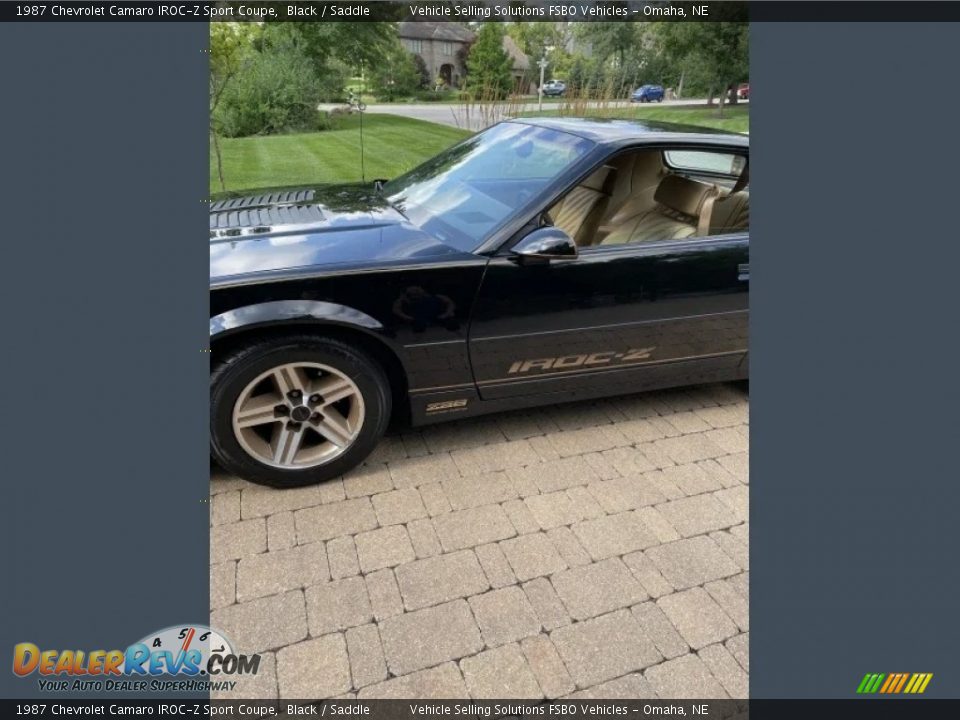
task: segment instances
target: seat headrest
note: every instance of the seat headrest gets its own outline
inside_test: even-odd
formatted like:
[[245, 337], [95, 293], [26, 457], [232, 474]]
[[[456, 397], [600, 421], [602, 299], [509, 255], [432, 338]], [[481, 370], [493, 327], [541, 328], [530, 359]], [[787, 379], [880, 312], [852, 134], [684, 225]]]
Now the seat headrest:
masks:
[[608, 165], [604, 165], [599, 168], [583, 181], [579, 186], [602, 193], [609, 193], [609, 186], [615, 174], [615, 168]]
[[748, 191], [739, 191], [719, 198], [714, 202], [709, 223], [709, 234], [716, 234], [746, 231], [749, 227], [749, 220], [750, 212]]
[[655, 191], [654, 200], [658, 203], [672, 210], [694, 218], [698, 216], [705, 197], [714, 190], [713, 186], [690, 179], [680, 175], [672, 174], [663, 178]]

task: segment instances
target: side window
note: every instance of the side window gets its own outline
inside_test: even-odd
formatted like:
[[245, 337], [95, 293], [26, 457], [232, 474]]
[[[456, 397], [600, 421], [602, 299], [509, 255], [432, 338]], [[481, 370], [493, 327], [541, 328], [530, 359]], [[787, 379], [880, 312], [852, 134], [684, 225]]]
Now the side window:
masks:
[[673, 169], [693, 173], [720, 174], [738, 177], [744, 166], [744, 156], [719, 152], [680, 150], [666, 150], [664, 154], [665, 165]]
[[749, 189], [738, 182], [748, 168], [747, 156], [724, 151], [647, 148], [625, 153], [610, 159], [569, 191], [549, 209], [547, 215], [552, 223], [567, 232], [582, 251], [604, 250], [612, 246], [694, 239], [700, 237], [747, 232], [749, 227]]
[[713, 184], [717, 189], [716, 197], [704, 199], [698, 218], [697, 236], [743, 233], [749, 231], [749, 189], [748, 178], [743, 175], [748, 169], [746, 156], [732, 153], [690, 150], [667, 150], [663, 152], [665, 166], [673, 172], [701, 182]]

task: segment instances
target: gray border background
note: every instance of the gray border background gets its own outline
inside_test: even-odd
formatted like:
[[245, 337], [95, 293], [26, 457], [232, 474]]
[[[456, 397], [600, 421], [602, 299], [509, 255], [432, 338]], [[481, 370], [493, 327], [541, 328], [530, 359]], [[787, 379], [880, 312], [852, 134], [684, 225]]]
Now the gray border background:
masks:
[[957, 218], [960, 103], [953, 89], [960, 56], [958, 24], [754, 24], [751, 33], [751, 697], [851, 697], [866, 672], [934, 672], [927, 696], [960, 697], [960, 624], [957, 613], [960, 487], [956, 459], [960, 430], [958, 407], [960, 234]]
[[3, 386], [0, 434], [3, 445], [3, 589], [0, 696], [38, 696], [36, 676], [21, 681], [10, 672], [13, 644], [29, 640], [44, 648], [120, 649], [163, 627], [188, 622], [208, 623], [209, 552], [207, 403], [208, 359], [208, 249], [206, 241], [208, 179], [206, 23], [0, 24], [0, 66], [3, 70], [2, 236]]

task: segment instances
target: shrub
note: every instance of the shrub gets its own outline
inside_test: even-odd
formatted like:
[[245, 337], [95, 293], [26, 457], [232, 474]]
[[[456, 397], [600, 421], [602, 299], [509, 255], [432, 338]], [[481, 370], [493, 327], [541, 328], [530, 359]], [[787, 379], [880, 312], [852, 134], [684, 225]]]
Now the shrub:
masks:
[[319, 74], [318, 83], [319, 101], [328, 103], [345, 101], [346, 97], [345, 87], [350, 74], [348, 66], [338, 60], [329, 60]]
[[417, 92], [414, 96], [416, 100], [424, 102], [433, 102], [448, 99], [451, 97], [451, 93], [443, 90], [425, 89]]
[[371, 70], [370, 77], [371, 89], [379, 100], [391, 101], [401, 98], [409, 97], [418, 90], [422, 82], [422, 77], [414, 57], [407, 53], [403, 47], [398, 44]]
[[319, 131], [325, 131], [333, 129], [337, 126], [337, 119], [332, 116], [330, 112], [318, 111], [315, 118], [314, 130]]
[[315, 128], [317, 121], [317, 106], [322, 94], [324, 84], [320, 82], [310, 60], [295, 46], [288, 44], [280, 47], [272, 47], [263, 52], [253, 52], [241, 70], [226, 88], [214, 116], [214, 121], [219, 132], [226, 137], [245, 136]]

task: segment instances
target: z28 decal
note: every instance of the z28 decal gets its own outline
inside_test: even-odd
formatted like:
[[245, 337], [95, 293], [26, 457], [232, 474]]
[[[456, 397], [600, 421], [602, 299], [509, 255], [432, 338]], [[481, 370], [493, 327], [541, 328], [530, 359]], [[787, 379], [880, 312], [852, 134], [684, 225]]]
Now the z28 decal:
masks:
[[558, 357], [521, 360], [515, 361], [510, 367], [507, 374], [512, 375], [532, 371], [546, 371], [567, 370], [580, 367], [588, 368], [595, 366], [617, 363], [630, 363], [650, 358], [656, 347], [633, 349], [624, 352], [608, 351], [589, 354], [581, 354]]
[[463, 409], [468, 405], [468, 399], [463, 398], [461, 399], [433, 402], [428, 404], [425, 409], [426, 413], [441, 412]]

